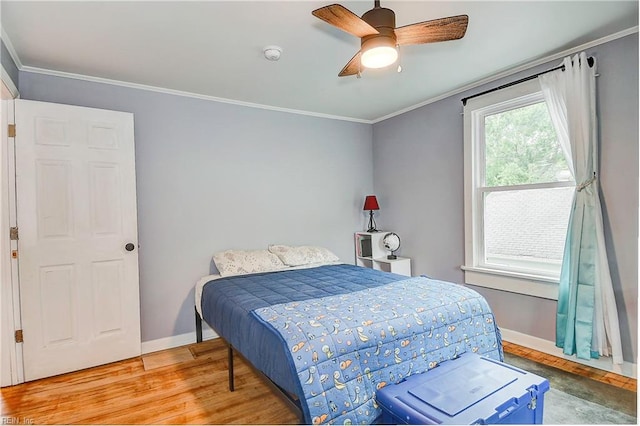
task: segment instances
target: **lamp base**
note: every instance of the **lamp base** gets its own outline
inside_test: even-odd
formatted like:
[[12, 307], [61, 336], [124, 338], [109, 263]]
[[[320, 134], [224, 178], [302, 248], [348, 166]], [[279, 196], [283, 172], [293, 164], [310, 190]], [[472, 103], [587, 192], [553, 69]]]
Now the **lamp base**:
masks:
[[392, 260], [398, 259], [397, 258], [397, 256], [393, 254], [390, 255], [389, 256], [388, 254], [387, 259]]
[[375, 221], [373, 217], [373, 210], [370, 210], [370, 215], [367, 232], [378, 232], [377, 228], [376, 230], [376, 225]]

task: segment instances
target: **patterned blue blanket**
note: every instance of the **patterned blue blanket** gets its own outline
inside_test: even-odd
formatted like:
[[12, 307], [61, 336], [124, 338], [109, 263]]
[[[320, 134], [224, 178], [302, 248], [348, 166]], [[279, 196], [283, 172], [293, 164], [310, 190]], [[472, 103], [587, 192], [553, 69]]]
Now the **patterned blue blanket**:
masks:
[[463, 286], [421, 277], [416, 277], [352, 293], [280, 304], [256, 309], [252, 312], [260, 321], [277, 331], [284, 339], [292, 368], [299, 379], [299, 393], [306, 422], [316, 424], [372, 424], [381, 413], [375, 401], [375, 391], [389, 383], [396, 383], [413, 374], [421, 373], [437, 366], [440, 362], [456, 357], [465, 351], [472, 351], [501, 361], [503, 357], [500, 335], [495, 323], [493, 314], [484, 298], [476, 292]]

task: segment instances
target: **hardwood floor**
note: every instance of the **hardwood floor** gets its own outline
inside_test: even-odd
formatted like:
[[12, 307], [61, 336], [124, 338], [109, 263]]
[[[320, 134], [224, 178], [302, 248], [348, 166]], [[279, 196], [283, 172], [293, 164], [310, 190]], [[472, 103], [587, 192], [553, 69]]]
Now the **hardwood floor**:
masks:
[[[241, 357], [235, 356], [235, 392], [229, 392], [227, 378], [227, 350], [220, 338], [156, 353], [103, 366], [1, 389], [2, 424], [294, 424], [298, 422], [297, 415]], [[505, 351], [549, 364], [555, 362], [558, 367], [604, 381], [613, 385], [636, 391], [636, 380], [593, 369], [543, 354], [505, 342]]]
[[540, 352], [508, 342], [503, 342], [504, 351], [516, 355], [544, 364], [578, 375], [588, 377], [594, 380], [632, 391], [637, 393], [637, 380], [613, 373], [594, 368], [558, 357]]
[[[16, 419], [22, 424], [264, 424], [296, 424], [298, 419], [294, 411], [237, 355], [234, 360], [235, 382], [235, 392], [228, 392], [226, 345], [219, 339], [186, 346], [192, 355], [192, 359], [170, 364], [145, 370], [142, 357], [127, 360], [82, 371], [40, 380], [2, 389], [1, 416]], [[181, 348], [164, 351], [169, 354]]]

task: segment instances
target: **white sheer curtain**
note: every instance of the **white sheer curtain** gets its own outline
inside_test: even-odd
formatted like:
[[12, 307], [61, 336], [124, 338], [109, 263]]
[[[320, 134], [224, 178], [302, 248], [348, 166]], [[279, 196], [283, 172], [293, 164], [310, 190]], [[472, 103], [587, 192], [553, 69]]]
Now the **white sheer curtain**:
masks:
[[564, 153], [576, 183], [576, 189], [567, 234], [560, 281], [556, 330], [556, 344], [568, 355], [576, 354], [581, 358], [592, 358], [600, 355], [611, 356], [614, 364], [623, 363], [617, 309], [610, 274], [605, 244], [603, 222], [597, 178], [597, 126], [595, 106], [595, 64], [590, 68], [585, 52], [563, 60], [564, 69], [540, 75], [539, 79], [548, 108]]

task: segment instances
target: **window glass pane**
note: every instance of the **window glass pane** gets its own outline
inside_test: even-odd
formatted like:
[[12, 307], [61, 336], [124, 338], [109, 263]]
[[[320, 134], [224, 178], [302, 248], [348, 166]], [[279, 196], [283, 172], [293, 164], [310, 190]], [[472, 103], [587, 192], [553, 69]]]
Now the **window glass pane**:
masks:
[[485, 116], [485, 185], [489, 187], [563, 181], [571, 180], [571, 176], [559, 144], [545, 103], [543, 102], [491, 115]]
[[514, 270], [536, 270], [555, 274], [559, 274], [564, 249], [564, 245], [574, 187], [502, 191], [485, 194], [484, 203], [485, 263], [489, 265], [502, 265]]

